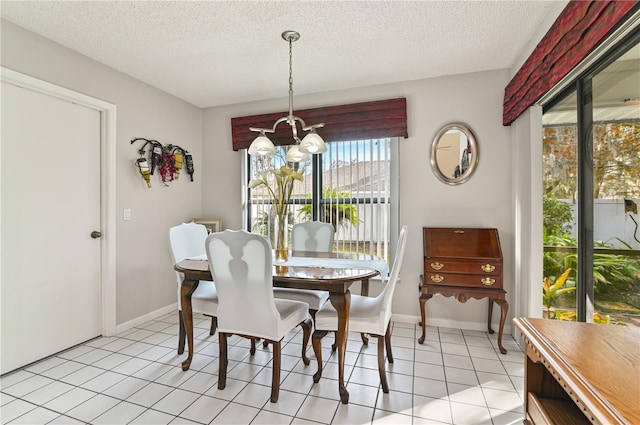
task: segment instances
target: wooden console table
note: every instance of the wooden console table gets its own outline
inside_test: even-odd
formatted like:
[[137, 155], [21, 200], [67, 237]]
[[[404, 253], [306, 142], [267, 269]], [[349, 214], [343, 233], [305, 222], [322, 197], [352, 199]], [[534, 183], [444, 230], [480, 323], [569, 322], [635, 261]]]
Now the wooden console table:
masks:
[[617, 424], [640, 424], [640, 328], [629, 326], [621, 326], [527, 318], [514, 318], [514, 324], [522, 333], [526, 347], [525, 360], [525, 397], [526, 423], [539, 424], [579, 424], [588, 423], [612, 425]]
[[424, 272], [419, 286], [422, 335], [418, 340], [420, 344], [424, 343], [426, 328], [425, 304], [435, 293], [449, 297], [454, 296], [459, 302], [464, 303], [470, 298], [489, 298], [488, 319], [488, 333], [494, 333], [491, 323], [494, 302], [501, 307], [501, 314], [498, 338], [498, 345], [501, 353], [506, 355], [507, 351], [502, 344], [503, 331], [508, 309], [508, 304], [505, 297], [506, 292], [503, 288], [503, 261], [497, 229], [459, 228], [435, 228], [423, 227], [424, 256]]

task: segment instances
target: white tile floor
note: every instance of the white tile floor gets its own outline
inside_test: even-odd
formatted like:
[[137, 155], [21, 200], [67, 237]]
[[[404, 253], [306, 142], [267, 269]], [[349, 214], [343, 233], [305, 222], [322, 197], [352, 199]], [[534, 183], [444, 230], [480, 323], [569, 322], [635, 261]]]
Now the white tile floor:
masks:
[[282, 382], [278, 404], [270, 403], [271, 352], [260, 345], [254, 357], [249, 355], [249, 342], [239, 337], [230, 339], [227, 387], [222, 391], [217, 389], [218, 357], [218, 335], [208, 335], [209, 319], [199, 315], [195, 317], [196, 350], [191, 369], [184, 373], [179, 366], [185, 355], [177, 356], [177, 314], [172, 312], [114, 337], [97, 338], [0, 378], [2, 424], [17, 424], [280, 424], [513, 424], [522, 422], [523, 384], [523, 354], [510, 336], [505, 336], [504, 345], [510, 352], [505, 356], [498, 353], [496, 336], [481, 332], [442, 328], [428, 328], [425, 345], [416, 343], [421, 329], [416, 325], [394, 323], [392, 341], [395, 362], [386, 366], [391, 392], [384, 394], [379, 385], [375, 339], [364, 347], [358, 334], [350, 334], [345, 371], [351, 403], [342, 406], [338, 397], [336, 355], [329, 348], [333, 338], [327, 336], [323, 341], [324, 373], [320, 382], [314, 385], [311, 375], [317, 370], [310, 346], [311, 365], [305, 367], [300, 358], [301, 333], [298, 329], [284, 338], [282, 362]]

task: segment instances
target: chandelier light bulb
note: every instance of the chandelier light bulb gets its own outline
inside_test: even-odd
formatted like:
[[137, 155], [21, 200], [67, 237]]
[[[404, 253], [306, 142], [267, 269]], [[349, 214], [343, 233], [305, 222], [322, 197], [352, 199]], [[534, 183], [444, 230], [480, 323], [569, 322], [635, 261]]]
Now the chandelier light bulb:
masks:
[[310, 158], [308, 154], [306, 153], [301, 152], [298, 145], [291, 145], [288, 150], [285, 158], [287, 162], [297, 162], [308, 161]]
[[305, 136], [300, 144], [299, 149], [301, 153], [317, 154], [325, 152], [327, 149], [323, 139], [313, 130]]
[[276, 149], [274, 145], [268, 137], [262, 132], [251, 144], [248, 151], [250, 155], [264, 156], [268, 156], [276, 154]]

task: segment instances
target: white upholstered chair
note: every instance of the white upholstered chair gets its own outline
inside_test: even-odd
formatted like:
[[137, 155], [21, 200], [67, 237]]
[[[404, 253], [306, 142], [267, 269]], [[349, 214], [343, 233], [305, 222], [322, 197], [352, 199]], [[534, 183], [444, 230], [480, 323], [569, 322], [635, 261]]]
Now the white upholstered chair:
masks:
[[272, 261], [271, 243], [262, 236], [242, 230], [226, 230], [208, 236], [206, 242], [206, 251], [218, 294], [219, 373], [218, 388], [222, 390], [226, 385], [226, 375], [228, 362], [227, 351], [227, 338], [234, 334], [251, 338], [262, 338], [273, 345], [273, 353], [271, 402], [277, 402], [279, 393], [281, 360], [281, 341], [285, 334], [300, 324], [305, 334], [304, 338], [308, 340], [311, 330], [311, 324], [307, 303], [288, 300], [275, 299], [273, 294]]
[[332, 224], [318, 221], [307, 221], [294, 224], [292, 228], [292, 251], [330, 252], [333, 250], [334, 234], [335, 230]]
[[[321, 222], [309, 221], [295, 224], [292, 228], [292, 251], [299, 251], [326, 252], [331, 252], [333, 248], [334, 230], [332, 224]], [[314, 314], [329, 298], [328, 292], [324, 291], [287, 288], [274, 288], [274, 294], [276, 298], [306, 302], [309, 306], [310, 312], [313, 318]]]
[[[206, 255], [205, 246], [205, 242], [208, 235], [208, 231], [204, 225], [193, 223], [183, 223], [169, 229], [169, 239], [172, 258], [174, 265], [183, 260]], [[217, 293], [214, 283], [210, 281], [200, 281], [197, 288], [192, 295], [192, 311], [203, 314], [212, 318], [210, 330], [211, 335], [215, 334], [218, 303]], [[183, 320], [181, 312], [181, 297], [180, 290], [183, 279], [183, 274], [176, 271], [177, 283], [178, 313], [179, 319], [179, 331], [178, 354], [182, 354], [184, 350], [186, 334]]]
[[[398, 244], [394, 261], [389, 278], [381, 293], [375, 298], [356, 295], [351, 295], [351, 301], [349, 313], [349, 331], [367, 333], [378, 338], [378, 369], [383, 392], [389, 393], [385, 369], [385, 345], [389, 363], [393, 363], [393, 358], [390, 341], [391, 335], [389, 327], [391, 315], [392, 300], [404, 255], [406, 242], [407, 226], [403, 226], [399, 235]], [[315, 316], [315, 329], [312, 341], [318, 364], [318, 370], [314, 376], [314, 382], [319, 382], [322, 372], [321, 338], [329, 331], [337, 331], [338, 321], [337, 313], [331, 303], [325, 303]]]

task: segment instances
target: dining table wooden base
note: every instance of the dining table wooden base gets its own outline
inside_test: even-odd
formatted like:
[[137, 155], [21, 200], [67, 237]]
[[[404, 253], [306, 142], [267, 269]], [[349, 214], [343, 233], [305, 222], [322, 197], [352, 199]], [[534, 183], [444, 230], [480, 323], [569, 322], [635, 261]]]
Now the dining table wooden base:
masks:
[[181, 287], [181, 308], [182, 322], [185, 328], [185, 332], [188, 346], [188, 356], [186, 360], [182, 362], [181, 366], [183, 371], [187, 371], [190, 367], [193, 357], [193, 349], [194, 345], [193, 336], [193, 318], [191, 298], [199, 283], [199, 279], [191, 279], [186, 274]]
[[349, 399], [349, 394], [344, 384], [344, 363], [346, 351], [346, 347], [348, 332], [349, 315], [350, 305], [350, 292], [347, 290], [344, 294], [330, 293], [330, 301], [332, 305], [338, 313], [338, 330], [336, 334], [336, 340], [338, 356], [338, 365], [339, 373], [338, 380], [340, 399], [343, 404], [347, 404]]

